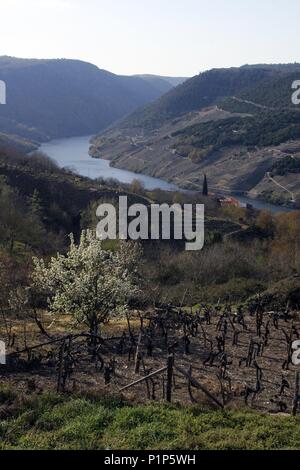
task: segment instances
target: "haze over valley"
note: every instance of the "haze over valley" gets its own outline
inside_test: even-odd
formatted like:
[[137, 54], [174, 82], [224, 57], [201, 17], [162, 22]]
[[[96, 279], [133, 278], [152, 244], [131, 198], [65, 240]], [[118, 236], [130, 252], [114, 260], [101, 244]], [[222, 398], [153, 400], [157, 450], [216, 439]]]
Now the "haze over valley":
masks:
[[299, 109], [291, 102], [291, 85], [297, 78], [300, 72], [300, 64], [244, 66], [240, 68], [214, 69], [200, 74], [190, 79], [171, 77], [161, 77], [147, 74], [136, 76], [118, 76], [87, 63], [73, 60], [47, 60], [19, 59], [3, 56], [0, 60], [0, 76], [7, 84], [7, 105], [0, 107], [0, 142], [2, 146], [12, 145], [16, 148], [28, 152], [38, 149], [40, 144], [54, 139], [98, 134], [92, 140], [91, 157], [109, 159], [112, 166], [168, 181], [184, 189], [201, 190], [204, 173], [208, 176], [211, 191], [227, 194], [233, 193], [260, 198], [275, 204], [297, 205], [300, 191], [299, 177], [300, 133]]

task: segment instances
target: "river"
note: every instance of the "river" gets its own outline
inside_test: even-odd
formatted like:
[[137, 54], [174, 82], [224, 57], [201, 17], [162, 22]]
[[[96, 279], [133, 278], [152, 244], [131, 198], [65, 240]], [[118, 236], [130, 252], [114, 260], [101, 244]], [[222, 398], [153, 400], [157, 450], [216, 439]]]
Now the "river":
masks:
[[[54, 140], [42, 144], [39, 150], [55, 160], [60, 167], [65, 168], [69, 168], [81, 175], [94, 179], [100, 177], [105, 179], [112, 178], [120, 182], [129, 184], [134, 180], [138, 180], [143, 184], [146, 189], [150, 190], [158, 188], [164, 190], [172, 191], [181, 190], [177, 186], [160, 179], [141, 174], [139, 174], [129, 171], [111, 167], [109, 160], [97, 159], [91, 158], [89, 154], [90, 140], [92, 136], [84, 136], [82, 137], [76, 137]], [[239, 196], [233, 196], [240, 201], [242, 205], [251, 204], [254, 208], [268, 210], [274, 213], [292, 211], [290, 209], [270, 204], [263, 201]]]
[[162, 180], [145, 175], [139, 174], [129, 171], [115, 168], [110, 166], [110, 162], [108, 160], [92, 158], [89, 154], [90, 140], [93, 136], [86, 136], [84, 137], [78, 137], [55, 140], [42, 144], [39, 150], [55, 160], [60, 167], [70, 168], [79, 174], [93, 179], [101, 177], [105, 179], [112, 178], [122, 183], [130, 184], [134, 180], [138, 180], [143, 183], [145, 188], [149, 190], [159, 188], [165, 190], [174, 191], [178, 188], [174, 185]]

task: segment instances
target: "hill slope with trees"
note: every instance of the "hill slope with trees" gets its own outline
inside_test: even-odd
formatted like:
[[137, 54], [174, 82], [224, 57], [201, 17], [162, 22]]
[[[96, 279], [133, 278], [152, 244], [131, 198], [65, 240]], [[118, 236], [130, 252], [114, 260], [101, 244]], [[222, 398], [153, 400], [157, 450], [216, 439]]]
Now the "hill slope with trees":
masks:
[[[19, 135], [19, 126], [35, 129], [41, 139], [93, 134], [128, 114], [138, 107], [158, 98], [166, 90], [161, 90], [151, 82], [140, 77], [119, 76], [99, 68], [91, 64], [75, 60], [42, 60], [20, 59], [5, 56], [0, 58], [0, 80], [5, 81], [7, 90], [7, 104], [0, 107], [1, 130], [7, 127], [13, 127], [9, 133]], [[168, 90], [173, 86], [168, 85]]]
[[137, 110], [107, 132], [94, 139], [91, 155], [112, 160], [112, 164], [118, 167], [147, 174], [169, 180], [185, 188], [194, 189], [201, 188], [204, 173], [207, 174], [211, 190], [230, 192], [250, 192], [250, 196], [259, 196], [273, 202], [288, 203], [299, 199], [300, 185], [295, 170], [286, 172], [277, 183], [267, 177], [272, 171], [273, 165], [290, 155], [297, 160], [300, 150], [300, 108], [292, 103], [292, 84], [300, 75], [300, 64], [243, 66], [239, 68], [215, 69], [203, 73], [185, 82], [161, 97], [157, 101]]
[[[126, 119], [124, 124], [129, 125], [136, 125], [148, 127], [157, 127], [167, 120], [175, 118], [183, 114], [208, 107], [218, 103], [222, 98], [232, 96], [238, 95], [249, 89], [259, 89], [261, 85], [265, 86], [270, 81], [275, 82], [287, 73], [290, 74], [290, 69], [283, 66], [279, 66], [269, 67], [265, 66], [257, 67], [246, 66], [240, 68], [218, 69], [213, 69], [200, 74], [188, 80], [157, 100], [157, 101], [136, 111]], [[297, 64], [289, 67], [295, 72], [300, 71], [300, 66]]]

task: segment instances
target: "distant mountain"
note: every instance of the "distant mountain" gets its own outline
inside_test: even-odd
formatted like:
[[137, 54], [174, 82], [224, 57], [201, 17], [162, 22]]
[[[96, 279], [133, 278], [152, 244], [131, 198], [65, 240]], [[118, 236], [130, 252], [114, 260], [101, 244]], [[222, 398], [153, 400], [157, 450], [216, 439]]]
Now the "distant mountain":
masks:
[[183, 83], [189, 79], [191, 77], [160, 77], [162, 78], [168, 82], [174, 87], [175, 87]]
[[49, 60], [19, 59], [5, 56], [0, 58], [0, 80], [5, 80], [7, 87], [7, 104], [0, 107], [0, 132], [4, 132], [6, 127], [11, 127], [10, 132], [18, 135], [18, 129], [29, 129], [26, 139], [32, 133], [40, 139], [64, 137], [96, 133], [139, 107], [156, 99], [165, 91], [151, 81], [138, 77], [131, 77], [119, 76], [98, 68], [91, 64], [74, 60]]
[[166, 93], [172, 89], [173, 88], [181, 84], [187, 80], [187, 78], [181, 77], [170, 77], [160, 76], [148, 74], [143, 74], [145, 75], [136, 75], [136, 77], [139, 77], [145, 80], [158, 90], [158, 91], [162, 93]]

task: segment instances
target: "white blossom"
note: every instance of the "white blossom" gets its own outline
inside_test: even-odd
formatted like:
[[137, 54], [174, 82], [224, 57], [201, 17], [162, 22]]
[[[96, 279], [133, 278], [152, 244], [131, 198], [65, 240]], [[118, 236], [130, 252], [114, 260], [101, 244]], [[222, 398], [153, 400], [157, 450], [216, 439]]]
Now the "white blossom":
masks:
[[120, 242], [119, 250], [111, 251], [103, 249], [103, 242], [91, 231], [82, 231], [79, 245], [75, 244], [73, 236], [70, 236], [70, 248], [66, 255], [57, 254], [57, 256], [52, 258], [47, 265], [43, 259], [34, 258], [34, 270], [32, 278], [32, 282], [34, 290], [47, 296], [50, 311], [54, 314], [71, 314], [77, 322], [83, 322], [89, 325], [101, 323], [116, 315], [124, 315], [128, 308], [128, 300], [138, 292], [135, 284], [137, 263], [140, 255], [139, 247], [129, 242]]

